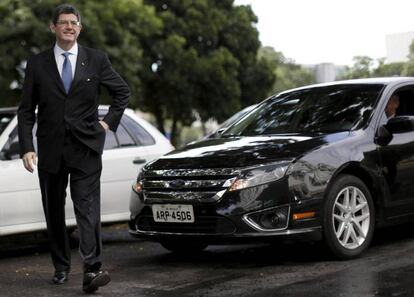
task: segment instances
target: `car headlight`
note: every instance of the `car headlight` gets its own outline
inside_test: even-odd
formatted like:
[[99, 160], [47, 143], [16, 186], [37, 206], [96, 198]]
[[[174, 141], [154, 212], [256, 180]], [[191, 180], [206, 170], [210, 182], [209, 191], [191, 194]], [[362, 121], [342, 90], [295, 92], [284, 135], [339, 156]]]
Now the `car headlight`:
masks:
[[138, 194], [142, 193], [142, 173], [141, 171], [138, 175], [136, 182], [133, 185], [133, 190]]
[[242, 172], [240, 176], [233, 182], [228, 191], [235, 191], [247, 188], [261, 185], [276, 181], [282, 178], [285, 174], [291, 162], [292, 161], [280, 161], [272, 164], [259, 166], [254, 168], [248, 169]]

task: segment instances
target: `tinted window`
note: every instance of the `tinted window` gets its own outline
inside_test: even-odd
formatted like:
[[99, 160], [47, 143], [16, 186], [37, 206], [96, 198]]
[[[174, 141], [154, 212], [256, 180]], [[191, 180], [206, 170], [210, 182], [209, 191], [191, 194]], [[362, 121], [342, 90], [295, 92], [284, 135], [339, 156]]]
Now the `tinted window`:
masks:
[[396, 111], [396, 116], [413, 116], [414, 114], [414, 86], [409, 86], [402, 88], [397, 90], [397, 91], [393, 93], [398, 96], [399, 100], [399, 105]]
[[[104, 150], [114, 149], [119, 147], [118, 141], [116, 137], [114, 132], [110, 130], [107, 130], [106, 133], [105, 143], [104, 146]], [[99, 120], [103, 120], [104, 116], [106, 115], [107, 111], [105, 111], [99, 110]]]
[[119, 142], [119, 144], [121, 147], [130, 146], [136, 146], [136, 144], [134, 141], [122, 125], [122, 124], [118, 126], [116, 134]]
[[347, 85], [334, 86], [305, 89], [282, 94], [267, 101], [258, 108], [225, 132], [222, 136], [231, 135], [264, 135], [281, 133], [328, 132], [345, 131], [360, 128], [367, 122], [382, 91], [384, 85]]
[[113, 131], [109, 130], [107, 131], [106, 132], [106, 136], [104, 148], [105, 150], [117, 148], [118, 147], [118, 143], [116, 139], [115, 134]]
[[[399, 89], [392, 94], [393, 95], [397, 95], [398, 101], [399, 102], [394, 116], [414, 116], [414, 86], [410, 85]], [[384, 108], [384, 111], [380, 119], [380, 125], [386, 124], [386, 123], [389, 119], [386, 114]], [[392, 96], [390, 96], [387, 100], [387, 106], [388, 104], [392, 98]]]
[[13, 113], [0, 113], [0, 134], [4, 131], [12, 119], [14, 118], [15, 114]]
[[151, 135], [142, 127], [128, 116], [124, 115], [122, 119], [122, 122], [135, 140], [138, 144], [145, 145], [150, 145], [155, 144], [155, 141]]
[[[20, 148], [18, 134], [17, 127], [15, 127], [11, 133], [10, 132], [9, 137], [7, 141], [2, 149], [0, 153], [0, 159], [3, 160], [7, 160], [16, 159], [20, 158]], [[37, 151], [37, 139], [36, 135], [37, 127], [37, 123], [35, 123], [33, 127], [32, 134], [33, 132], [33, 144], [35, 151], [36, 153]]]

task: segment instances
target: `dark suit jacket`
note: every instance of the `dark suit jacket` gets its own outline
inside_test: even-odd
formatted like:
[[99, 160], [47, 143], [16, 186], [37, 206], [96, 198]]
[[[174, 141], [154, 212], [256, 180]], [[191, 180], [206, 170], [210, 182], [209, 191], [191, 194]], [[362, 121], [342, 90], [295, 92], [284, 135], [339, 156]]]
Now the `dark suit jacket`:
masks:
[[124, 110], [127, 106], [130, 93], [127, 85], [123, 79], [114, 71], [108, 58], [103, 52], [85, 47], [79, 45], [77, 61], [74, 78], [69, 93], [65, 93], [64, 87], [56, 65], [53, 48], [32, 57], [28, 60], [22, 95], [22, 100], [18, 110], [18, 127], [21, 155], [34, 150], [32, 132], [36, 117], [35, 111], [38, 107], [37, 117], [38, 123], [37, 135], [38, 145], [38, 168], [52, 173], [57, 172], [62, 157], [65, 133], [68, 128], [74, 136], [91, 149], [99, 153], [103, 152], [106, 132], [98, 121], [98, 111], [100, 86], [106, 87], [113, 100], [108, 112], [103, 120], [107, 123], [112, 131], [116, 131]]

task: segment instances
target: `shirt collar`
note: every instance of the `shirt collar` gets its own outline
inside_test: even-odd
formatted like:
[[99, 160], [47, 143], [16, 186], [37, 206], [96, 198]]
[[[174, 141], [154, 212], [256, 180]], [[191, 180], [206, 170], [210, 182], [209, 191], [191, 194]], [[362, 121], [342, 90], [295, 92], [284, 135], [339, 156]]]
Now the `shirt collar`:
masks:
[[63, 53], [68, 52], [73, 55], [77, 56], [78, 54], [78, 46], [77, 41], [70, 50], [66, 51], [61, 48], [56, 44], [55, 44], [54, 48], [54, 52], [55, 56], [59, 56]]

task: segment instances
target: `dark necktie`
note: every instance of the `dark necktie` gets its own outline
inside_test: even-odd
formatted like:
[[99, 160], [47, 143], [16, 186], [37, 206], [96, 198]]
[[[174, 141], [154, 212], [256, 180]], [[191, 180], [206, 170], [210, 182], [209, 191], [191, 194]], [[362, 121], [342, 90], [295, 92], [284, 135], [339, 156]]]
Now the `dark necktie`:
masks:
[[69, 92], [72, 81], [72, 68], [71, 63], [68, 57], [69, 57], [70, 53], [68, 52], [64, 52], [66, 53], [62, 53], [62, 54], [65, 58], [62, 69], [62, 78], [63, 84], [67, 95]]

